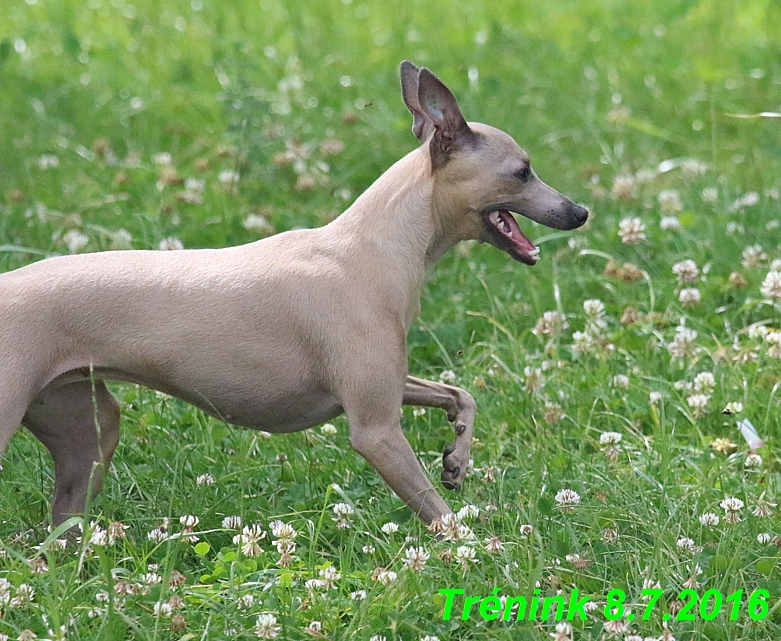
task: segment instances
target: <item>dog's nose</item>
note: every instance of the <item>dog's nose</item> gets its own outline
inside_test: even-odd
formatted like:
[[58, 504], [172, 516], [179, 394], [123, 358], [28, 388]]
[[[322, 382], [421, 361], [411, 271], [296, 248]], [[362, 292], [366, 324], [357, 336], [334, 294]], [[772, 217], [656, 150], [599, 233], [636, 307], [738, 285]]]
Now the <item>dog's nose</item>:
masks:
[[588, 210], [585, 208], [575, 204], [573, 213], [575, 218], [580, 225], [584, 224], [588, 218]]

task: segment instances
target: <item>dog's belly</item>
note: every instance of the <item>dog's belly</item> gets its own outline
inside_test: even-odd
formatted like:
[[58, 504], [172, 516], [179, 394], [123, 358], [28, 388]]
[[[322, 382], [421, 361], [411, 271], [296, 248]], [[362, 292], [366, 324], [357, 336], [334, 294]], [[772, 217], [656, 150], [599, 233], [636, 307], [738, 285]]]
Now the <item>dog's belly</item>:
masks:
[[343, 409], [336, 397], [313, 384], [292, 383], [280, 389], [277, 385], [274, 395], [270, 395], [264, 381], [260, 380], [254, 384], [240, 383], [229, 386], [210, 387], [207, 383], [202, 384], [192, 381], [187, 384], [162, 384], [141, 374], [105, 367], [94, 367], [83, 366], [67, 370], [52, 380], [46, 387], [55, 387], [89, 379], [121, 381], [137, 384], [166, 393], [194, 405], [215, 418], [237, 426], [277, 433], [295, 432], [319, 425], [343, 413]]
[[188, 393], [174, 394], [197, 406], [209, 415], [235, 425], [275, 433], [281, 433], [298, 431], [319, 425], [343, 413], [343, 407], [330, 395], [312, 393], [292, 394], [284, 398], [274, 399], [260, 399], [248, 396], [242, 397], [238, 395], [212, 402], [198, 401]]

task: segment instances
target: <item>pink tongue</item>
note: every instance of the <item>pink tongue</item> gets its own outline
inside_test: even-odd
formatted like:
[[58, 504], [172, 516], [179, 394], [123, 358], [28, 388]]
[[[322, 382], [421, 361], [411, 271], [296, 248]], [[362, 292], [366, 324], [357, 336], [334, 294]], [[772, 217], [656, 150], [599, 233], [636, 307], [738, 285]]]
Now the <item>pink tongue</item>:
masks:
[[510, 228], [510, 237], [517, 246], [522, 250], [526, 252], [532, 251], [536, 249], [535, 245], [523, 234], [513, 216], [507, 211], [498, 211], [499, 215], [504, 223]]

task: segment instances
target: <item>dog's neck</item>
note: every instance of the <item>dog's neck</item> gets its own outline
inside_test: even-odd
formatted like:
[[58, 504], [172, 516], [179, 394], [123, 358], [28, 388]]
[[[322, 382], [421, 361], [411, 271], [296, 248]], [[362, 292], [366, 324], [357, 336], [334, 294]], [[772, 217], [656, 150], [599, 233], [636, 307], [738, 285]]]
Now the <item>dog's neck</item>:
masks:
[[433, 200], [434, 182], [427, 146], [424, 145], [403, 157], [378, 178], [348, 209], [329, 225], [342, 234], [349, 234], [373, 252], [377, 260], [389, 259], [389, 269], [398, 270], [402, 265], [408, 269], [412, 278], [421, 281], [436, 263], [456, 242], [449, 239], [434, 212]]

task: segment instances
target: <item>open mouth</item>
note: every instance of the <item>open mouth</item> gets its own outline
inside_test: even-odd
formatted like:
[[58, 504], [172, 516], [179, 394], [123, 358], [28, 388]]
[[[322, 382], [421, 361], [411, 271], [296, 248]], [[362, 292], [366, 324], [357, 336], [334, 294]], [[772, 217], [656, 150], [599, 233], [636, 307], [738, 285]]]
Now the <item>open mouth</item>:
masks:
[[518, 261], [528, 265], [534, 265], [539, 259], [539, 250], [521, 231], [513, 215], [508, 210], [494, 210], [482, 215], [483, 223], [489, 235], [486, 240], [496, 247], [505, 251]]

